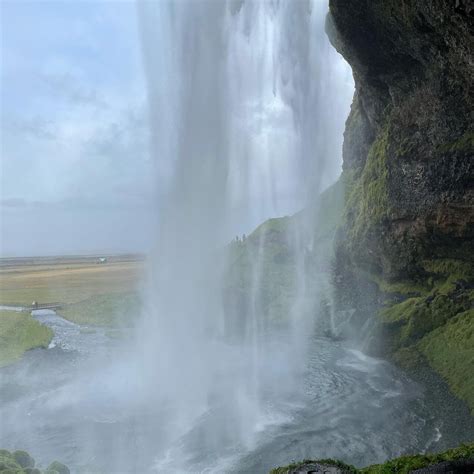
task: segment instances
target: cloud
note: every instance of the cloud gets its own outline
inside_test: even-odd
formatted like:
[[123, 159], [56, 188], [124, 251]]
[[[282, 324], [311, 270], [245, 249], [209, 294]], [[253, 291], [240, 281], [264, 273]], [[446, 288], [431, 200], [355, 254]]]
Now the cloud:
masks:
[[96, 89], [80, 83], [79, 79], [71, 73], [55, 74], [48, 74], [46, 73], [39, 76], [39, 80], [43, 82], [54, 97], [63, 99], [75, 105], [84, 105], [93, 106], [99, 108], [107, 108], [108, 104]]
[[[0, 206], [4, 215], [18, 228], [33, 215], [37, 218], [54, 215], [60, 220], [72, 212], [84, 226], [84, 234], [94, 232], [92, 213], [103, 212], [105, 216], [113, 213], [117, 222], [127, 222], [131, 215], [149, 208], [153, 177], [148, 149], [148, 120], [138, 32], [135, 20], [135, 6], [130, 2], [7, 2], [2, 8], [1, 133]], [[6, 248], [15, 251], [15, 231], [4, 235]], [[100, 217], [101, 222], [109, 217]], [[78, 244], [77, 238], [71, 245]]]
[[16, 117], [6, 120], [2, 124], [2, 128], [12, 133], [17, 134], [24, 138], [32, 137], [33, 139], [48, 140], [53, 140], [57, 138], [57, 128], [53, 122], [42, 117], [37, 116], [35, 117]]
[[14, 208], [25, 207], [29, 204], [22, 198], [8, 198], [4, 199], [0, 199], [0, 205], [1, 207]]

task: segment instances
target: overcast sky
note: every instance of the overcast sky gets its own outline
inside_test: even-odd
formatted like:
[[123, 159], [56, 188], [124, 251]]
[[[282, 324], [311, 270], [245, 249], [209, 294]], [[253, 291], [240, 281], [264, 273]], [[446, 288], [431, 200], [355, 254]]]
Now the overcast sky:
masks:
[[[157, 176], [150, 155], [150, 130], [147, 85], [156, 84], [161, 72], [160, 65], [146, 81], [141, 43], [137, 7], [135, 1], [81, 0], [0, 0], [1, 24], [1, 79], [0, 256], [108, 253], [146, 251], [152, 246], [153, 233], [151, 229], [158, 206], [153, 194], [163, 193], [153, 181]], [[289, 105], [273, 92], [274, 66], [271, 45], [262, 45], [255, 51], [245, 35], [237, 37], [231, 63], [251, 81], [244, 88], [248, 99], [234, 103], [233, 116], [237, 124], [236, 139], [243, 148], [233, 147], [234, 156], [242, 153], [244, 174], [253, 192], [249, 192], [250, 206], [245, 207], [236, 200], [232, 216], [235, 229], [229, 234], [249, 232], [265, 218], [297, 212], [302, 195], [297, 156], [292, 152], [295, 138]], [[318, 65], [313, 89], [319, 86], [313, 123], [326, 146], [308, 156], [310, 160], [322, 160], [321, 181], [325, 187], [336, 180], [341, 168], [342, 133], [353, 91], [350, 68], [330, 46], [322, 28], [325, 16], [318, 16], [317, 44], [313, 52], [326, 63]], [[159, 34], [145, 40], [146, 50], [161, 64], [160, 46], [171, 51]], [[267, 76], [263, 76], [260, 62], [252, 63], [263, 54], [270, 64]], [[169, 96], [160, 90], [160, 103], [168, 104]], [[246, 168], [246, 151], [251, 150], [251, 167]], [[160, 170], [170, 166], [154, 157]], [[262, 76], [268, 95], [262, 94]], [[152, 31], [157, 32], [153, 17], [150, 24]], [[245, 197], [243, 185], [236, 188]]]
[[134, 2], [33, 1], [1, 0], [1, 255], [17, 255], [108, 252], [144, 250], [149, 246], [147, 227], [150, 215], [151, 165], [148, 153], [148, 134], [145, 86], [137, 25], [136, 8]]

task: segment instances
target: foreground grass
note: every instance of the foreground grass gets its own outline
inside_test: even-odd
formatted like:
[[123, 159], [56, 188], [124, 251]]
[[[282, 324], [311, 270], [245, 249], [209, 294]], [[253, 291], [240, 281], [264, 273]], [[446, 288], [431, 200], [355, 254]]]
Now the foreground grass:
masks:
[[338, 467], [345, 472], [356, 474], [407, 474], [414, 470], [419, 469], [443, 462], [447, 461], [474, 460], [474, 443], [460, 446], [460, 447], [448, 450], [442, 453], [430, 454], [422, 454], [409, 456], [405, 456], [390, 460], [382, 464], [378, 464], [359, 469], [336, 460], [327, 459], [316, 461], [307, 460], [271, 470], [269, 474], [288, 474], [297, 468], [302, 468], [307, 464], [316, 463]]
[[18, 359], [28, 350], [35, 348], [47, 348], [53, 336], [51, 329], [41, 324], [37, 321], [28, 313], [23, 313], [8, 311], [0, 311], [0, 366], [6, 365]]

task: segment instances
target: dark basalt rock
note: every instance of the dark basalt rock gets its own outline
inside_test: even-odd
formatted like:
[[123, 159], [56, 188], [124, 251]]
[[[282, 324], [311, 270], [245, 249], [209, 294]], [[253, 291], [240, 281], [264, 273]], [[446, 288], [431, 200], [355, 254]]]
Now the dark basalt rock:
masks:
[[[401, 2], [397, 0], [331, 0], [327, 31], [334, 45], [352, 66], [356, 87], [353, 105], [346, 126], [343, 152], [345, 173], [352, 172], [356, 183], [366, 167], [369, 150], [384, 132], [386, 142], [384, 146], [384, 181], [379, 183], [379, 194], [368, 194], [370, 179], [366, 180], [362, 193], [368, 208], [380, 207], [380, 211], [365, 230], [357, 235], [361, 245], [353, 247], [340, 240], [338, 244], [348, 255], [352, 263], [383, 274], [391, 278], [419, 272], [418, 260], [435, 256], [469, 255], [472, 262], [474, 255], [468, 248], [474, 241], [474, 95], [471, 85], [474, 81], [472, 42], [474, 23], [472, 2], [464, 1]], [[362, 209], [355, 207], [355, 219], [348, 219], [346, 226], [349, 233], [356, 225]], [[379, 199], [382, 185], [386, 200]]]
[[319, 463], [310, 462], [289, 470], [287, 474], [352, 474], [352, 471], [346, 470], [342, 468], [336, 466]]
[[460, 473], [472, 474], [474, 471], [474, 459], [470, 460], [465, 460], [449, 461], [443, 462], [430, 466], [424, 468], [411, 471], [411, 474], [439, 474], [443, 473], [448, 474], [462, 474]]
[[[397, 363], [412, 366], [426, 359], [432, 368], [444, 377], [455, 394], [467, 402], [474, 414], [474, 393], [463, 375], [468, 368], [465, 362], [472, 350], [470, 335], [474, 329], [474, 173], [474, 2], [467, 0], [402, 1], [398, 0], [330, 0], [330, 10], [325, 27], [332, 43], [352, 67], [356, 90], [344, 134], [342, 179], [347, 189], [344, 217], [335, 237], [334, 279], [336, 288], [336, 311], [354, 308], [364, 316], [352, 324], [353, 334], [365, 343], [365, 350], [375, 355], [392, 357]], [[457, 349], [446, 354], [446, 343]]]

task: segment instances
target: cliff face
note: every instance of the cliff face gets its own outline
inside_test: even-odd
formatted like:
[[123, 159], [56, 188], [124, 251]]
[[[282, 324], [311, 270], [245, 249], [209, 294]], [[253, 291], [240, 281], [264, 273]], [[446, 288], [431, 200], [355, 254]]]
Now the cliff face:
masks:
[[[341, 286], [351, 289], [353, 294], [367, 296], [367, 288], [374, 288], [374, 299], [381, 309], [378, 313], [378, 327], [385, 351], [399, 355], [409, 349], [425, 356], [432, 366], [447, 378], [455, 392], [474, 406], [474, 388], [459, 390], [446, 374], [453, 371], [441, 365], [438, 348], [451, 333], [462, 339], [460, 347], [474, 347], [474, 342], [459, 327], [472, 327], [474, 300], [474, 100], [474, 56], [473, 51], [474, 5], [466, 0], [420, 2], [393, 0], [330, 0], [330, 14], [327, 21], [328, 35], [336, 48], [352, 66], [356, 90], [344, 137], [344, 180], [346, 184], [346, 208], [344, 222], [339, 231], [336, 243], [336, 274]], [[458, 360], [453, 363], [458, 371], [468, 368]]]

